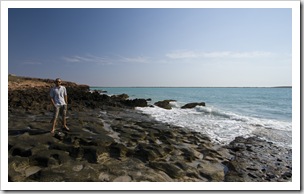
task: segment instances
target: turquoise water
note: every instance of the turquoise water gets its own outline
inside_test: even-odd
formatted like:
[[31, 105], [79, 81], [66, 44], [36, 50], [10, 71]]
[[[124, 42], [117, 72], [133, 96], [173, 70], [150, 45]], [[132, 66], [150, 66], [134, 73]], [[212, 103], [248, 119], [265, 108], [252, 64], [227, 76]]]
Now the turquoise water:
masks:
[[[142, 112], [150, 115], [159, 121], [177, 125], [208, 134], [215, 141], [222, 143], [228, 143], [233, 140], [236, 136], [251, 136], [255, 135], [283, 146], [291, 146], [292, 116], [292, 88], [90, 88], [93, 89], [99, 89], [107, 91], [107, 94], [112, 95], [125, 93], [129, 95], [131, 99], [138, 98], [151, 99], [150, 105], [157, 101], [169, 99], [177, 100], [172, 102], [173, 110], [167, 110], [156, 107], [136, 108]], [[197, 107], [193, 109], [180, 109], [181, 106], [191, 102], [206, 102], [206, 107]]]

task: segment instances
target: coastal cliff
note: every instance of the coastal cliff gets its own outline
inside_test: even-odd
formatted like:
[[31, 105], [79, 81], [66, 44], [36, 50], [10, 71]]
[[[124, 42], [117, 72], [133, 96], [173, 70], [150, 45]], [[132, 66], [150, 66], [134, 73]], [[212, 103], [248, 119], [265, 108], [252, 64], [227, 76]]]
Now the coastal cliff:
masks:
[[245, 182], [292, 181], [292, 158], [291, 149], [279, 147], [272, 143], [253, 137], [248, 138], [238, 137], [228, 145], [220, 145], [215, 143], [206, 135], [192, 130], [158, 122], [148, 116], [138, 112], [133, 108], [147, 106], [147, 101], [143, 99], [129, 99], [127, 94], [112, 96], [89, 90], [89, 86], [64, 81], [68, 94], [68, 117], [67, 121], [70, 131], [58, 129], [54, 137], [50, 132], [51, 127], [52, 111], [49, 95], [49, 91], [55, 80], [21, 77], [9, 75], [8, 88], [8, 162], [8, 181], [36, 182], [51, 182], [55, 181], [78, 182], [102, 181], [121, 182], [138, 182], [142, 181], [157, 182], [203, 182], [207, 181], [220, 182]]

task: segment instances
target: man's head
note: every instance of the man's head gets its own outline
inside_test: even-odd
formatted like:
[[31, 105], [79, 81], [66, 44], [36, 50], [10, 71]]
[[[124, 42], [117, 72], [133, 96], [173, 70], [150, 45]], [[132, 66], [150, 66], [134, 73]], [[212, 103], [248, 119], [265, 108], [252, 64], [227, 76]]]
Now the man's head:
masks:
[[56, 86], [57, 86], [61, 85], [61, 81], [62, 82], [60, 78], [56, 78], [55, 82]]

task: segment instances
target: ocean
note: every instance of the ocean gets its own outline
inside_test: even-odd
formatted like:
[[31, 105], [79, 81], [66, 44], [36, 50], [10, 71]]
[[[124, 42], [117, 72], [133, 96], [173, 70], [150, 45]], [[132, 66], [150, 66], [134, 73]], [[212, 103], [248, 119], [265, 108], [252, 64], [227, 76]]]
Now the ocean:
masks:
[[[180, 88], [176, 87], [170, 88], [162, 88], [152, 87], [148, 88], [138, 87], [91, 87], [92, 90], [106, 90], [108, 95], [115, 95], [125, 93], [129, 95], [130, 99], [140, 98], [151, 99], [148, 103], [152, 105], [157, 101], [173, 99], [177, 102], [171, 102], [173, 108], [170, 111], [156, 106], [152, 107], [136, 108], [140, 112], [147, 114], [159, 121], [183, 127], [206, 134], [215, 142], [222, 144], [227, 144], [239, 136], [247, 137], [256, 136], [284, 147], [292, 147], [292, 88], [193, 88], [189, 87], [185, 88]], [[198, 106], [192, 109], [182, 109], [179, 107], [192, 102], [205, 102], [206, 106]]]

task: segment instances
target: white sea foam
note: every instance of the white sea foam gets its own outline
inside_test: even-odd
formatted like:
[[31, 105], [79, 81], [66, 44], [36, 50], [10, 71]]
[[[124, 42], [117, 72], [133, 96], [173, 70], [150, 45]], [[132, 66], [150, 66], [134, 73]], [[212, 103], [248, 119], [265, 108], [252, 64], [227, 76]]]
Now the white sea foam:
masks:
[[173, 108], [170, 110], [163, 109], [156, 106], [154, 107], [136, 108], [146, 114], [150, 115], [157, 120], [163, 122], [168, 123], [187, 128], [209, 135], [214, 141], [224, 144], [228, 143], [238, 136], [242, 136], [247, 137], [255, 135], [259, 136], [266, 140], [285, 146], [290, 147], [291, 145], [291, 123], [282, 121], [272, 120], [245, 116], [230, 112], [221, 110], [215, 107], [207, 107], [197, 106], [192, 109], [180, 109], [181, 104], [177, 102], [171, 102]]
[[[112, 95], [126, 93], [132, 98], [153, 99], [148, 103], [151, 105], [158, 101], [168, 99], [174, 99], [175, 101], [170, 103], [173, 108], [172, 110], [166, 110], [158, 107], [150, 108], [137, 108], [141, 111], [152, 116], [160, 121], [181, 126], [207, 134], [215, 141], [223, 143], [228, 143], [237, 136], [249, 136], [256, 135], [269, 141], [285, 146], [291, 146], [292, 138], [292, 92], [291, 88], [156, 88], [96, 88], [108, 91]], [[206, 107], [198, 106], [192, 109], [181, 109], [180, 107], [185, 104], [191, 102], [206, 102]]]

